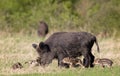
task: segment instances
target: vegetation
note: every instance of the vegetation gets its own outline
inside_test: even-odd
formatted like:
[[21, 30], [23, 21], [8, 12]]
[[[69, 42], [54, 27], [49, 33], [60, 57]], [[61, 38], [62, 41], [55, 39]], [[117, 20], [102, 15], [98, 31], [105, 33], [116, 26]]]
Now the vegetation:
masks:
[[93, 69], [67, 69], [63, 71], [65, 72], [55, 73], [47, 73], [39, 74], [41, 73], [29, 74], [15, 75], [12, 76], [90, 76], [88, 75], [93, 76], [119, 76], [120, 73], [119, 72], [120, 68], [116, 67], [115, 66], [112, 70], [107, 68], [105, 69], [104, 70], [99, 68], [98, 70], [98, 67], [97, 67]]
[[[120, 34], [119, 35], [120, 29], [120, 0], [0, 0], [0, 76], [80, 76], [90, 76], [88, 75], [95, 76], [119, 76], [120, 74], [120, 38], [119, 40]], [[26, 61], [34, 59], [38, 56], [36, 52], [32, 47], [31, 44], [34, 43], [38, 43], [45, 40], [44, 38], [38, 38], [37, 33], [36, 35], [36, 30], [40, 21], [44, 20], [49, 26], [50, 30], [50, 32], [46, 38], [51, 35], [51, 33], [58, 31], [87, 31], [92, 33], [97, 36], [100, 48], [100, 53], [99, 55], [96, 51], [96, 47], [93, 47], [92, 52], [95, 56], [96, 58], [100, 57], [103, 58], [107, 58], [111, 59], [114, 63], [112, 68], [108, 68], [102, 69], [101, 67], [97, 66], [93, 68], [69, 68], [71, 69], [59, 68], [57, 65], [57, 60], [53, 60], [52, 64], [45, 68], [41, 67], [36, 67], [30, 68], [29, 65], [24, 64]], [[16, 70], [11, 69], [11, 67], [15, 62], [20, 62], [23, 64], [24, 68]]]
[[[107, 68], [103, 69], [103, 68], [99, 66], [95, 66], [94, 68], [87, 68], [89, 69], [83, 68], [73, 68], [67, 69], [63, 68], [59, 68], [57, 64], [57, 60], [53, 60], [53, 61], [49, 66], [44, 68], [40, 66], [38, 67], [29, 67], [29, 65], [28, 64], [24, 64], [26, 61], [33, 60], [38, 56], [36, 51], [35, 50], [32, 46], [32, 43], [36, 43], [38, 44], [41, 40], [40, 38], [34, 35], [27, 35], [19, 34], [21, 35], [16, 34], [12, 35], [12, 36], [8, 34], [8, 35], [1, 34], [0, 39], [0, 72], [0, 76], [34, 76], [40, 76], [38, 75], [45, 76], [78, 76], [78, 75], [85, 76], [91, 75], [92, 76], [119, 76], [120, 74], [120, 50], [120, 40], [119, 38], [114, 40], [115, 39], [110, 38], [104, 39], [98, 39], [99, 44], [100, 48], [100, 53], [97, 52], [96, 47], [96, 46], [93, 47], [92, 52], [95, 56], [97, 58], [101, 57], [102, 58], [107, 58], [111, 59], [114, 63], [112, 68]], [[23, 68], [22, 69], [14, 70], [10, 67], [16, 62], [20, 62], [23, 66]]]
[[108, 36], [118, 36], [120, 31], [120, 1], [118, 0], [44, 0], [46, 1], [40, 0], [1, 0], [0, 5], [0, 30], [7, 32], [18, 32], [16, 33], [22, 32], [30, 34], [37, 29], [39, 21], [43, 20], [48, 23], [51, 32], [58, 31], [88, 31], [98, 35], [98, 34]]

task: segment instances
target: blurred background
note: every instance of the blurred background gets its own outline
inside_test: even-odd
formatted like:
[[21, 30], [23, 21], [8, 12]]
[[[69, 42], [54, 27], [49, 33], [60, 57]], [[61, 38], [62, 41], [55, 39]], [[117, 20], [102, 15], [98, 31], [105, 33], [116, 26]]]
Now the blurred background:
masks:
[[[28, 73], [32, 76], [36, 76], [36, 73], [51, 73], [51, 75], [43, 75], [46, 76], [62, 76], [73, 76], [73, 74], [77, 76], [81, 75], [82, 76], [87, 76], [91, 74], [93, 76], [120, 76], [120, 45], [120, 0], [0, 0], [0, 66], [0, 76], [10, 76], [10, 74], [26, 74], [26, 75], [23, 76], [29, 76]], [[96, 36], [97, 37], [100, 48], [100, 52], [99, 54], [96, 50], [96, 46], [93, 46], [92, 52], [95, 56], [97, 58], [107, 58], [111, 59], [114, 63], [112, 69], [107, 68], [103, 70], [101, 67], [96, 67], [93, 69], [82, 69], [82, 70], [79, 68], [75, 70], [74, 68], [69, 70], [67, 68], [66, 70], [58, 68], [57, 63], [58, 65], [57, 60], [54, 60], [50, 65], [49, 67], [45, 69], [38, 67], [29, 68], [29, 65], [25, 65], [24, 63], [27, 61], [37, 59], [38, 55], [36, 51], [32, 46], [33, 43], [39, 44], [42, 41], [46, 40], [53, 32], [57, 32], [58, 31], [77, 32], [84, 31], [89, 32]], [[43, 38], [38, 37], [37, 32], [40, 20], [41, 21], [43, 21], [47, 23], [49, 28], [49, 32], [47, 36]], [[11, 67], [15, 62], [19, 62], [22, 63], [24, 67], [23, 69], [17, 70], [12, 70]]]
[[37, 30], [39, 23], [39, 21], [44, 21], [48, 24], [50, 31], [50, 32], [61, 31], [87, 31], [95, 34], [101, 37], [118, 37], [120, 36], [119, 31], [120, 33], [120, 0], [0, 0], [0, 32], [12, 33], [16, 33], [31, 34]]

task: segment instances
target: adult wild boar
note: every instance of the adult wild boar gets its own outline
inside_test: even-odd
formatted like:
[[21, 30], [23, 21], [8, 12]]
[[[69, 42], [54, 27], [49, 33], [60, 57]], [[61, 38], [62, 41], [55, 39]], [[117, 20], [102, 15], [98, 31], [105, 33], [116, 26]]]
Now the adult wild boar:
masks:
[[35, 49], [36, 49], [38, 53], [41, 58], [41, 65], [46, 65], [52, 62], [53, 59], [56, 58], [58, 59], [58, 66], [63, 66], [62, 60], [66, 57], [71, 57], [75, 58], [80, 56], [83, 55], [84, 57], [83, 61], [83, 65], [86, 67], [93, 67], [94, 57], [95, 56], [91, 53], [91, 49], [95, 41], [95, 44], [96, 42], [98, 52], [99, 52], [99, 48], [96, 37], [89, 33], [85, 32], [59, 32], [55, 33], [48, 38], [45, 42], [40, 42], [39, 45], [35, 44], [32, 44]]
[[40, 21], [37, 33], [38, 33], [38, 36], [43, 37], [45, 37], [47, 35], [48, 31], [48, 27], [47, 23], [43, 22], [45, 21]]

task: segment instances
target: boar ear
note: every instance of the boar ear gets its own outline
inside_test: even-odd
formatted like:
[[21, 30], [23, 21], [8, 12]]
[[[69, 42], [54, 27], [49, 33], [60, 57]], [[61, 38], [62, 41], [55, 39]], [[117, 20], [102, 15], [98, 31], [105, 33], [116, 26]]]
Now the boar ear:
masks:
[[50, 49], [48, 45], [43, 42], [39, 42], [41, 43], [39, 45], [40, 49], [45, 50], [48, 52], [50, 51]]
[[39, 45], [40, 49], [44, 49], [45, 44], [43, 43], [45, 42], [40, 42]]
[[33, 48], [36, 49], [38, 45], [36, 44], [32, 44]]

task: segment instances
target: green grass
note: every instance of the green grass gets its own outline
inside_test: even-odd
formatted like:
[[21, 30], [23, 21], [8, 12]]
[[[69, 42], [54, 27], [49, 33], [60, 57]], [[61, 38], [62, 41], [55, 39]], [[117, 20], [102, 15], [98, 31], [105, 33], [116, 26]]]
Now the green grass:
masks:
[[120, 72], [120, 67], [118, 66], [116, 66], [110, 69], [108, 68], [103, 69], [99, 67], [84, 69], [67, 69], [62, 72], [56, 73], [57, 72], [51, 73], [41, 73], [43, 74], [39, 73], [27, 74], [21, 74], [17, 75], [19, 74], [13, 75], [11, 76], [119, 76], [120, 74], [119, 70]]

